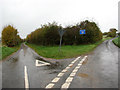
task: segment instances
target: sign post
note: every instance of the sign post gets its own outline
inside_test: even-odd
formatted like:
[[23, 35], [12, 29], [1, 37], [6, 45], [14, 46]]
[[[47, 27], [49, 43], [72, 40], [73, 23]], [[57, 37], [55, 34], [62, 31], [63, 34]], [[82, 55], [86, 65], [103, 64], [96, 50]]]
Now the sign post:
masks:
[[58, 29], [59, 34], [60, 36], [60, 40], [59, 51], [59, 53], [61, 49], [62, 37], [65, 32], [66, 31], [62, 29]]

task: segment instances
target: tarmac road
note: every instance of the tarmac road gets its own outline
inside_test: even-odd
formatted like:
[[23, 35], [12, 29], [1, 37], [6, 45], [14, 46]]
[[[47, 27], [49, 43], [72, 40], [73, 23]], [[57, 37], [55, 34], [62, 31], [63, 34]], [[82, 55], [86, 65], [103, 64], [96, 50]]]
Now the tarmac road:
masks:
[[[40, 58], [34, 51], [22, 43], [21, 48], [15, 55], [11, 56], [11, 58], [7, 60], [3, 61], [2, 66], [2, 88], [109, 88], [113, 89], [114, 88], [118, 88], [118, 53], [119, 49], [112, 43], [112, 40], [109, 40], [104, 42], [95, 49], [91, 54], [74, 58], [69, 59], [55, 60], [45, 60], [51, 65], [37, 66], [36, 65], [36, 60]], [[55, 65], [55, 62], [59, 62], [57, 63]]]

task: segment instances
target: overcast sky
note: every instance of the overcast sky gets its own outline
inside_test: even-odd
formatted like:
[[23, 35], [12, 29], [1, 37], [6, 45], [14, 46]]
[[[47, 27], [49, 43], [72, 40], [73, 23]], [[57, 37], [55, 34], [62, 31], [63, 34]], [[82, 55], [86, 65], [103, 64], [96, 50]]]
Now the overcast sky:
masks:
[[25, 38], [27, 35], [28, 34], [41, 26], [41, 24], [46, 24], [46, 23], [55, 21], [59, 24], [60, 24], [64, 27], [68, 25], [73, 25], [77, 23], [87, 19], [93, 21], [95, 21], [99, 26], [102, 32], [106, 32], [109, 31], [110, 28], [114, 28], [118, 29], [118, 1], [120, 0], [0, 0], [0, 32], [2, 31], [3, 27], [9, 24], [13, 25], [17, 30], [18, 28], [19, 35], [23, 38]]

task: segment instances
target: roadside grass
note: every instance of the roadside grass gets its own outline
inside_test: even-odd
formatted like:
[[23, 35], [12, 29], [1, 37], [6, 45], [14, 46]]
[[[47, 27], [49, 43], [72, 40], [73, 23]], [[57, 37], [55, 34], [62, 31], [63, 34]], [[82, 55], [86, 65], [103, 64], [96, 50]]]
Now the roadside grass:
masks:
[[15, 52], [19, 49], [20, 45], [20, 44], [14, 47], [1, 46], [0, 49], [0, 61], [4, 59], [8, 56]]
[[43, 46], [27, 43], [25, 44], [28, 45], [30, 47], [41, 56], [48, 58], [58, 59], [69, 58], [75, 57], [80, 55], [87, 54], [90, 52], [100, 44], [104, 41], [112, 38], [103, 38], [102, 40], [94, 44], [80, 45], [70, 45], [62, 46], [61, 48], [61, 52], [59, 52], [59, 46]]
[[114, 44], [120, 48], [120, 37], [116, 38], [113, 40], [113, 42]]

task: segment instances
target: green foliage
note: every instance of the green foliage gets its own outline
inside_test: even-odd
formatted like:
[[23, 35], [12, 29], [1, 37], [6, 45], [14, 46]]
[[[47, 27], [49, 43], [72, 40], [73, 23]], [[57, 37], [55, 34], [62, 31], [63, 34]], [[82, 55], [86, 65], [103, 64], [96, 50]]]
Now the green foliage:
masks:
[[116, 35], [116, 31], [118, 30], [114, 29], [110, 29], [110, 30], [107, 35], [109, 37], [115, 37]]
[[9, 47], [14, 47], [12, 46], [18, 45], [19, 42], [21, 42], [21, 37], [20, 39], [19, 35], [16, 34], [18, 33], [17, 28], [16, 30], [13, 26], [9, 25], [5, 27], [4, 28], [2, 32], [2, 44], [3, 44]]
[[26, 42], [33, 43], [43, 45], [58, 45], [59, 43], [59, 38], [58, 29], [61, 27], [56, 25], [58, 24], [54, 23], [50, 24], [50, 22], [48, 25], [44, 25], [40, 28], [39, 28], [27, 36], [26, 40], [28, 41]]
[[103, 35], [107, 35], [108, 33], [109, 32], [104, 32]]
[[40, 55], [47, 58], [61, 59], [68, 58], [76, 57], [80, 55], [86, 54], [90, 52], [96, 47], [104, 41], [108, 39], [110, 39], [110, 37], [108, 38], [106, 38], [99, 41], [93, 44], [81, 45], [65, 45], [61, 47], [61, 52], [58, 51], [59, 47], [60, 46], [44, 46], [38, 45], [27, 43], [26, 44], [33, 49]]
[[[66, 32], [63, 38], [64, 39], [64, 43], [69, 45], [74, 44], [78, 44], [76, 45], [83, 44], [94, 43], [102, 39], [102, 33], [98, 27], [95, 23], [96, 22], [90, 22], [87, 20], [85, 21], [84, 21], [77, 25], [72, 27], [68, 27], [64, 29], [66, 29]], [[86, 34], [84, 35], [80, 35], [79, 32], [80, 29], [85, 29], [86, 30]]]
[[[63, 42], [61, 42], [65, 45], [71, 45], [75, 44], [76, 45], [83, 44], [94, 43], [102, 39], [102, 33], [99, 28], [96, 24], [95, 22], [90, 22], [88, 20], [84, 21], [77, 25], [71, 26], [69, 26], [63, 29], [66, 30], [66, 31], [63, 36]], [[55, 23], [50, 24], [50, 23], [46, 25], [44, 25], [40, 28], [39, 28], [27, 36], [26, 41], [30, 43], [38, 44], [43, 45], [59, 45], [60, 35], [59, 37], [58, 29], [63, 27], [59, 26]], [[86, 30], [86, 34], [84, 35], [80, 35], [79, 32], [80, 29], [84, 29]]]
[[4, 46], [0, 47], [0, 60], [4, 59], [5, 58], [13, 53], [18, 50], [20, 45], [15, 47], [10, 47]]
[[120, 37], [116, 38], [113, 40], [113, 42], [114, 44], [120, 48]]
[[118, 36], [120, 36], [120, 32], [119, 31]]

